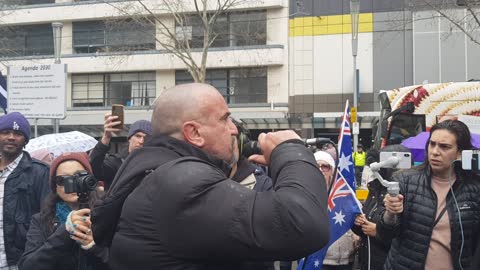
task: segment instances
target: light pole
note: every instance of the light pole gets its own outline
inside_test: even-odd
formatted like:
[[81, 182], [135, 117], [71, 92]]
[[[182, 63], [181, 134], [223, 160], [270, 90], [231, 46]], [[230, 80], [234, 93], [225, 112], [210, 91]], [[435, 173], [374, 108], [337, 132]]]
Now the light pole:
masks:
[[[61, 62], [61, 49], [62, 33], [63, 23], [59, 22], [53, 22], [52, 25], [53, 30], [54, 48], [54, 56], [55, 60], [54, 63], [56, 64], [60, 64]], [[52, 119], [52, 121], [54, 128], [54, 133], [59, 133], [59, 120], [57, 119]]]
[[354, 151], [356, 151], [358, 143], [358, 132], [356, 128], [358, 125], [357, 119], [358, 103], [358, 80], [356, 62], [358, 47], [358, 32], [359, 20], [360, 4], [360, 0], [350, 0], [350, 6], [352, 34], [352, 45], [353, 67], [353, 74], [354, 78], [353, 83], [353, 94], [354, 98], [353, 103], [352, 117], [353, 127], [352, 131], [353, 135], [353, 143]]

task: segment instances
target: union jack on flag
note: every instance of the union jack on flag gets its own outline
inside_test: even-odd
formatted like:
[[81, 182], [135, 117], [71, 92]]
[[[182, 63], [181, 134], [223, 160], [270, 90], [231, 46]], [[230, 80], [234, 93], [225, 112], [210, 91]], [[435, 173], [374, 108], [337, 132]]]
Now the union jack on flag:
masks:
[[311, 255], [300, 261], [297, 270], [315, 270], [322, 269], [323, 259], [325, 258], [328, 248], [332, 244], [350, 230], [354, 223], [355, 217], [359, 214], [361, 214], [361, 204], [357, 199], [354, 192], [346, 181], [341, 172], [337, 171], [338, 177], [333, 186], [330, 192], [328, 200], [328, 211], [331, 230], [330, 233], [330, 241], [327, 246]]

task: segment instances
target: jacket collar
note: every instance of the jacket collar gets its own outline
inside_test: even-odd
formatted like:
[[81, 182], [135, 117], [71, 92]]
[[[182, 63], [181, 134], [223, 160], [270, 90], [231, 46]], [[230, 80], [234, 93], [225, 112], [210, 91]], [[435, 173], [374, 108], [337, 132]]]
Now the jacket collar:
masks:
[[31, 167], [32, 165], [32, 159], [27, 151], [23, 151], [23, 156], [19, 163], [15, 169], [9, 176], [8, 178], [16, 177], [18, 175], [23, 171]]
[[211, 155], [207, 153], [201, 149], [186, 142], [181, 140], [176, 139], [170, 136], [164, 135], [155, 135], [148, 141], [145, 147], [151, 147], [149, 146], [158, 147], [163, 147], [171, 150], [183, 157], [188, 156], [192, 156], [213, 164], [216, 167], [221, 169], [227, 176], [231, 170], [231, 165], [222, 160]]

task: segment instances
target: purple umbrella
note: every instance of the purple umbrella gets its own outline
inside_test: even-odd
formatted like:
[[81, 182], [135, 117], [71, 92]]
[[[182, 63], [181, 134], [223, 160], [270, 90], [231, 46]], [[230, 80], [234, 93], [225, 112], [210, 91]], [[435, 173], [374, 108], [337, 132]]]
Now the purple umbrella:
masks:
[[[431, 133], [427, 132], [422, 132], [417, 135], [418, 136], [407, 138], [400, 144], [410, 149], [412, 153], [414, 161], [417, 162], [422, 162], [425, 160], [425, 156], [426, 152], [425, 150], [426, 144]], [[471, 136], [472, 140], [472, 145], [476, 148], [480, 148], [480, 134], [473, 134], [472, 132]]]

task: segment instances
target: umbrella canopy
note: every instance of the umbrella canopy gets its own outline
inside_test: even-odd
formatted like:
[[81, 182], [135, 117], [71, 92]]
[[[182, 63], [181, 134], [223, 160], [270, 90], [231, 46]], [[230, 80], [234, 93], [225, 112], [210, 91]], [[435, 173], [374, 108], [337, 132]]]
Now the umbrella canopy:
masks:
[[[426, 145], [426, 144], [431, 133], [427, 132], [422, 132], [417, 135], [418, 136], [407, 138], [400, 144], [410, 149], [412, 153], [413, 158], [415, 162], [423, 162], [425, 159], [426, 149], [425, 151]], [[473, 134], [472, 132], [471, 136], [472, 140], [472, 145], [477, 148], [479, 148], [480, 146], [480, 134]]]
[[31, 154], [31, 156], [49, 163], [57, 157], [66, 152], [85, 152], [94, 148], [97, 143], [96, 139], [88, 135], [78, 131], [74, 131], [70, 132], [44, 135], [37, 138], [31, 139], [24, 149]]

